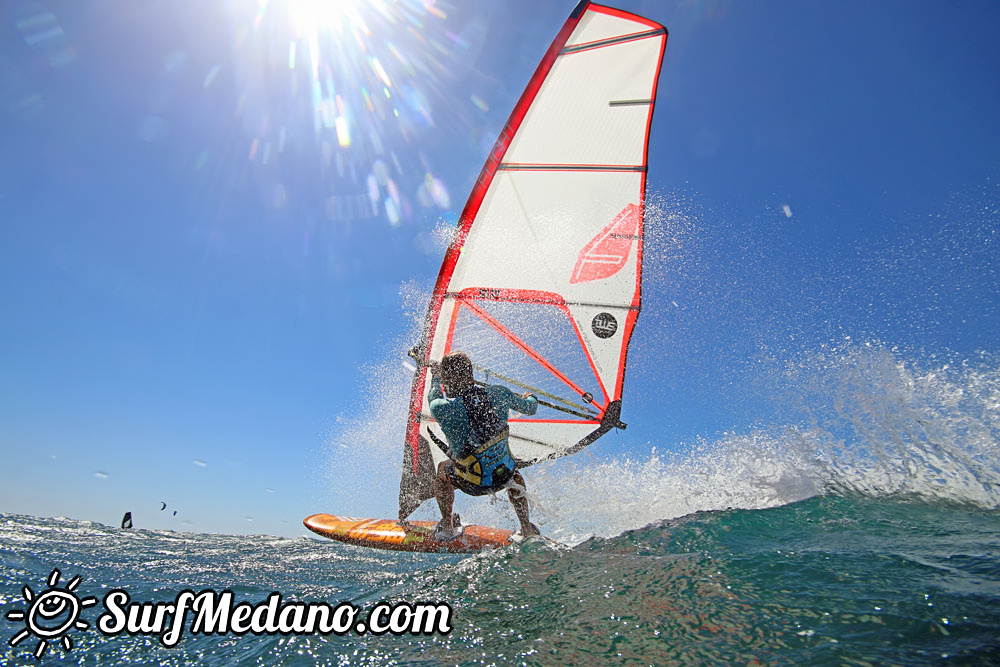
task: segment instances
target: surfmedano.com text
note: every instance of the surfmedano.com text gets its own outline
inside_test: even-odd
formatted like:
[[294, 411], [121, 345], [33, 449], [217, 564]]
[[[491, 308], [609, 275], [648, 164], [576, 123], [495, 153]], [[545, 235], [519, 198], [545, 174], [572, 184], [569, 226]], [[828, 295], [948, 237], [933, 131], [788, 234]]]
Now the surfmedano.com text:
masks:
[[378, 603], [366, 612], [346, 601], [333, 606], [324, 602], [283, 601], [281, 593], [275, 592], [259, 603], [235, 602], [233, 592], [206, 590], [197, 593], [189, 589], [181, 591], [172, 602], [131, 602], [128, 593], [121, 589], [115, 589], [104, 595], [103, 604], [106, 610], [97, 620], [97, 627], [106, 637], [120, 634], [158, 636], [162, 645], [169, 648], [177, 645], [185, 631], [186, 621], [190, 617], [189, 631], [196, 635], [293, 635], [326, 634], [345, 635], [352, 632], [359, 634], [431, 635], [450, 633], [451, 607], [446, 603]]

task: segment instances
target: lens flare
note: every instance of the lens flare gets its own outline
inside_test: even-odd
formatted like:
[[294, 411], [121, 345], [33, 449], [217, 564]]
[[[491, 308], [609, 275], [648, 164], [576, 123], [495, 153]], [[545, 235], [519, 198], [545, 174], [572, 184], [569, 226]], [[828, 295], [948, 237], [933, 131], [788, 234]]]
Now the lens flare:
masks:
[[[488, 107], [466, 89], [456, 90], [456, 72], [467, 71], [480, 41], [469, 39], [467, 31], [431, 0], [238, 0], [228, 5], [234, 56], [222, 65], [209, 63], [197, 79], [206, 95], [219, 95], [230, 82], [234, 85], [235, 118], [242, 131], [219, 137], [237, 146], [207, 146], [194, 155], [191, 162], [204, 176], [245, 171], [262, 192], [274, 192], [277, 185], [303, 179], [303, 168], [316, 170], [322, 183], [320, 189], [300, 188], [288, 196], [289, 207], [314, 207], [333, 222], [371, 218], [371, 210], [391, 227], [413, 220], [414, 215], [450, 208], [452, 201], [441, 175], [428, 159], [442, 142], [436, 115], [446, 110], [450, 124], [478, 124], [470, 128], [448, 126], [446, 130], [459, 137], [479, 137], [485, 119], [475, 111]], [[232, 178], [234, 185], [247, 180]], [[470, 113], [454, 113], [465, 107]]]

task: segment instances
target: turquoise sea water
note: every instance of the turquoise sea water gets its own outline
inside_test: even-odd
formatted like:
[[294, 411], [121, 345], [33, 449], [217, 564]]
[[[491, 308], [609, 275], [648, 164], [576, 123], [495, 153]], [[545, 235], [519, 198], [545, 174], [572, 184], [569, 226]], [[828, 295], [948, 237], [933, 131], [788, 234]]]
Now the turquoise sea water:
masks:
[[606, 538], [592, 538], [569, 549], [533, 542], [474, 556], [406, 554], [368, 550], [307, 538], [245, 537], [114, 528], [90, 522], [0, 514], [0, 631], [2, 664], [34, 664], [38, 637], [30, 636], [13, 647], [8, 643], [27, 622], [7, 618], [11, 611], [27, 609], [24, 586], [41, 595], [54, 568], [60, 571], [59, 589], [79, 574], [76, 596], [102, 599], [109, 590], [122, 587], [134, 601], [171, 601], [182, 589], [232, 589], [235, 599], [257, 604], [277, 590], [286, 600], [346, 602], [368, 610], [379, 602], [447, 602], [453, 609], [449, 634], [403, 635], [204, 636], [185, 634], [174, 648], [163, 648], [157, 636], [102, 636], [94, 622], [104, 609], [99, 602], [79, 612], [90, 628], [68, 630], [72, 649], [50, 640], [41, 663], [202, 665], [515, 664], [995, 664], [1000, 651], [1000, 513], [971, 505], [912, 499], [827, 495], [769, 509], [699, 512]]

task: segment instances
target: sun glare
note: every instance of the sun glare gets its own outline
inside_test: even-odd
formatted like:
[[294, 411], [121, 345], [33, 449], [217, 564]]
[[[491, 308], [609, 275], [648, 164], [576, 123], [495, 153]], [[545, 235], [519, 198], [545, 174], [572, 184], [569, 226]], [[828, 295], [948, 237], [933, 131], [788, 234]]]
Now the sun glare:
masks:
[[361, 0], [289, 0], [289, 9], [293, 25], [299, 35], [307, 36], [311, 33], [325, 30], [342, 36], [346, 24], [359, 30], [366, 36], [370, 36], [370, 31], [361, 16], [358, 5]]
[[[381, 218], [393, 225], [416, 218], [422, 209], [446, 210], [451, 202], [440, 174], [436, 174], [428, 145], [440, 120], [435, 111], [448, 110], [448, 117], [476, 124], [482, 111], [469, 103], [467, 93], [453, 93], [455, 64], [468, 61], [468, 44], [454, 35], [454, 26], [433, 0], [246, 0], [232, 4], [232, 24], [234, 32], [233, 77], [237, 90], [236, 115], [243, 129], [237, 149], [226, 153], [248, 161], [263, 192], [286, 193], [269, 199], [277, 207], [296, 205], [311, 194], [288, 184], [291, 179], [301, 179], [302, 164], [317, 165], [323, 182], [322, 210], [332, 221]], [[206, 91], [225, 70], [225, 62], [209, 66], [204, 77]], [[197, 168], [208, 173], [213, 151], [209, 146], [197, 155]], [[479, 137], [479, 127], [459, 131], [459, 136]], [[453, 114], [464, 106], [477, 113]]]

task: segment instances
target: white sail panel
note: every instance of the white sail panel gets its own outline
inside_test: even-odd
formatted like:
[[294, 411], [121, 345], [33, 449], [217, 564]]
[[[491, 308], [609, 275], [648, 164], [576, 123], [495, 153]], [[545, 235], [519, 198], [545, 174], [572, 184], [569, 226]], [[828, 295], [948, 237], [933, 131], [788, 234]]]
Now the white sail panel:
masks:
[[511, 440], [510, 447], [516, 458], [521, 461], [543, 460], [557, 455], [583, 438], [595, 428], [589, 424], [529, 422], [518, 422], [515, 418], [510, 421]]
[[[572, 316], [577, 325], [606, 391], [616, 398], [620, 398], [620, 388], [624, 367], [622, 362], [628, 342], [628, 333], [631, 329], [639, 309], [625, 305], [617, 307], [577, 305], [570, 308]], [[610, 330], [617, 330], [609, 337], [602, 337]], [[595, 333], [595, 327], [601, 334]]]
[[648, 127], [651, 100], [661, 49], [661, 38], [652, 37], [644, 39], [561, 55], [505, 156], [505, 162], [535, 164], [645, 165], [645, 139]]
[[464, 250], [449, 285], [450, 292], [477, 286], [544, 290], [563, 295], [569, 301], [585, 300], [612, 303], [631, 303], [637, 287], [637, 243], [631, 244], [630, 265], [599, 284], [571, 283], [575, 267], [584, 248], [629, 204], [639, 204], [642, 199], [642, 174], [638, 172], [506, 171], [498, 173], [476, 223], [470, 230], [464, 248], [476, 247], [475, 253]]

